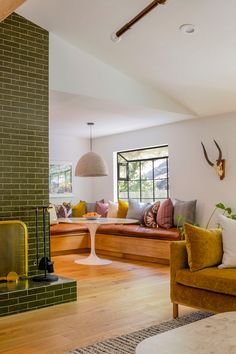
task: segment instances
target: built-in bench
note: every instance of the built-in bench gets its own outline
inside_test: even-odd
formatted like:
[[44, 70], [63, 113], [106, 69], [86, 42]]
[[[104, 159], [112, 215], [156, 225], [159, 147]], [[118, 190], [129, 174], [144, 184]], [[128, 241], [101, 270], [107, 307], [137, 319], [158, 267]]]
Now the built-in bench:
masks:
[[[135, 224], [125, 225], [113, 225], [100, 225], [97, 231], [96, 238], [96, 249], [98, 253], [117, 257], [141, 260], [169, 264], [170, 254], [170, 242], [175, 241], [180, 239], [179, 233], [176, 228], [167, 229], [159, 228], [149, 228]], [[89, 251], [90, 247], [90, 238], [86, 226], [82, 224], [62, 224], [51, 225], [51, 248], [53, 256], [62, 254], [77, 253], [84, 253]]]

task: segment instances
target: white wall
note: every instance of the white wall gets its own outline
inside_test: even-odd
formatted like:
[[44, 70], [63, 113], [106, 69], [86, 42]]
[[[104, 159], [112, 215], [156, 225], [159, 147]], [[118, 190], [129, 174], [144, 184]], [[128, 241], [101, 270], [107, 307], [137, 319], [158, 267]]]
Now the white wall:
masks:
[[90, 178], [75, 177], [74, 174], [75, 169], [78, 159], [85, 153], [89, 151], [89, 139], [83, 139], [70, 136], [56, 135], [50, 134], [49, 145], [49, 158], [50, 162], [72, 162], [73, 168], [73, 197], [68, 197], [50, 198], [52, 203], [59, 204], [65, 201], [69, 202], [70, 200], [75, 205], [80, 199], [85, 200], [89, 202], [93, 200], [91, 193], [92, 182]]
[[[170, 168], [170, 192], [171, 196], [184, 200], [198, 199], [198, 205], [197, 219], [203, 226], [211, 210], [216, 203], [222, 202], [229, 206], [233, 207], [236, 213], [236, 194], [235, 190], [236, 178], [236, 117], [235, 113], [231, 113], [215, 117], [210, 117], [186, 121], [133, 132], [95, 139], [94, 144], [94, 150], [102, 155], [106, 160], [109, 167], [110, 173], [108, 177], [103, 177], [93, 182], [93, 199], [97, 200], [102, 198], [114, 200], [113, 189], [113, 152], [123, 150], [165, 144], [169, 144]], [[213, 138], [219, 143], [223, 152], [223, 156], [226, 160], [226, 176], [224, 180], [220, 181], [213, 168], [206, 163], [200, 142], [203, 141], [212, 160], [218, 158], [218, 152], [213, 142]]]

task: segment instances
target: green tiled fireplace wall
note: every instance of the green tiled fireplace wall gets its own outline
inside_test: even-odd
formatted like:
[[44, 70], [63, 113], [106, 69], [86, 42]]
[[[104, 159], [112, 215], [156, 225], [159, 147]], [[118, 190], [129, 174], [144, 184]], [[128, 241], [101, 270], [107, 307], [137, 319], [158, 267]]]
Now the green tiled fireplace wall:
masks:
[[34, 288], [30, 288], [25, 290], [16, 291], [1, 293], [0, 291], [0, 317], [3, 316], [9, 315], [41, 308], [68, 302], [76, 301], [77, 297], [76, 281], [62, 281], [58, 284], [54, 284], [54, 283]]
[[[20, 16], [14, 13], [0, 24], [0, 145], [0, 220], [19, 219], [25, 222], [28, 228], [29, 236], [29, 275], [35, 274], [37, 270], [34, 264], [36, 251], [35, 242], [35, 223], [33, 207], [37, 205], [48, 204], [48, 94], [48, 32]], [[40, 226], [40, 256], [43, 252], [42, 235], [42, 226]]]

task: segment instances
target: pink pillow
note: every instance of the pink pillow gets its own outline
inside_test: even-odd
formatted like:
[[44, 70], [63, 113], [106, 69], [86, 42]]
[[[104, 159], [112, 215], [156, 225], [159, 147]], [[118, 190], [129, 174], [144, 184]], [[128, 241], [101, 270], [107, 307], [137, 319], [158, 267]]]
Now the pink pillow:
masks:
[[154, 228], [158, 227], [156, 220], [157, 218], [157, 213], [160, 206], [160, 202], [153, 203], [150, 207], [145, 210], [144, 217], [144, 222], [145, 226], [152, 228]]
[[162, 202], [158, 211], [156, 221], [158, 225], [159, 226], [167, 229], [172, 227], [173, 225], [173, 212], [174, 210], [173, 205], [171, 199], [168, 199], [163, 202]]
[[96, 212], [103, 217], [107, 217], [108, 209], [108, 203], [105, 203], [100, 201], [96, 201]]

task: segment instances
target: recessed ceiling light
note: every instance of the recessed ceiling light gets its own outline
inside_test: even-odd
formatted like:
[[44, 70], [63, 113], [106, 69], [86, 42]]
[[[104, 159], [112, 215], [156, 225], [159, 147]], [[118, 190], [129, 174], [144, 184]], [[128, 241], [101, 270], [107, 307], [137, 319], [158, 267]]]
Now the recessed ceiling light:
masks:
[[192, 24], [182, 24], [179, 28], [181, 32], [185, 33], [186, 34], [193, 34], [196, 30], [194, 25]]

